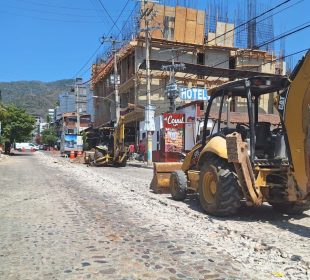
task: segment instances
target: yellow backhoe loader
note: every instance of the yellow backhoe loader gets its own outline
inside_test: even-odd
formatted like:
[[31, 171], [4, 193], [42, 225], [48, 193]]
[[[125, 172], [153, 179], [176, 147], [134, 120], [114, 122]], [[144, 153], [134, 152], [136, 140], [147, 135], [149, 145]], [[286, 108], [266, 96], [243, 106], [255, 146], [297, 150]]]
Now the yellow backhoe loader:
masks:
[[[271, 204], [276, 211], [289, 214], [299, 214], [310, 208], [310, 121], [310, 51], [298, 64], [290, 77], [280, 76], [259, 76], [230, 82], [209, 91], [210, 98], [206, 109], [202, 139], [187, 155], [183, 163], [154, 163], [154, 177], [152, 181], [152, 188], [169, 187], [173, 200], [185, 200], [187, 192], [198, 192], [201, 205], [208, 214], [220, 216], [232, 215], [237, 212], [243, 199], [250, 206], [254, 205], [258, 206], [265, 202]], [[265, 113], [274, 109], [277, 114]], [[208, 130], [211, 124], [212, 128]]]
[[104, 136], [103, 143], [95, 148], [95, 152], [93, 158], [89, 165], [98, 166], [102, 166], [113, 165], [118, 167], [122, 167], [126, 166], [128, 149], [125, 145], [125, 134], [124, 136], [125, 126], [123, 117], [120, 117], [120, 120], [116, 127], [110, 126], [105, 127], [102, 129], [104, 133], [103, 134]]

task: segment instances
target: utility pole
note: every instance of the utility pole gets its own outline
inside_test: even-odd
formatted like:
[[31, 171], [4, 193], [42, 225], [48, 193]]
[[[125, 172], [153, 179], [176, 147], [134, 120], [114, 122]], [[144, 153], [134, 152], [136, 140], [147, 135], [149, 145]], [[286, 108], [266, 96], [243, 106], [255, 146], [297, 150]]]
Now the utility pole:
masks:
[[162, 70], [165, 71], [169, 70], [169, 83], [166, 88], [166, 93], [170, 102], [169, 110], [172, 114], [176, 111], [176, 107], [175, 100], [179, 95], [179, 91], [176, 83], [175, 76], [175, 70], [184, 70], [185, 68], [185, 64], [181, 63], [175, 64], [175, 60], [174, 59], [178, 50], [172, 49], [172, 63], [173, 64], [169, 65], [162, 66]]
[[118, 125], [120, 117], [120, 105], [119, 88], [120, 78], [118, 74], [117, 61], [117, 55], [116, 44], [121, 43], [121, 41], [118, 41], [112, 38], [112, 36], [108, 38], [102, 37], [100, 41], [102, 42], [100, 43], [109, 42], [112, 44], [112, 51], [114, 58], [114, 75], [113, 80], [115, 88], [115, 105], [116, 121], [116, 125]]
[[79, 104], [81, 103], [80, 96], [80, 86], [82, 82], [82, 78], [76, 78], [74, 92], [75, 90], [76, 96], [76, 106], [77, 122], [77, 135], [79, 135], [80, 131], [80, 108]]
[[160, 29], [158, 27], [154, 27], [150, 28], [149, 24], [153, 19], [155, 15], [155, 11], [154, 11], [153, 7], [149, 8], [146, 7], [147, 2], [156, 3], [159, 1], [147, 1], [145, 0], [141, 2], [144, 4], [144, 10], [141, 16], [140, 21], [144, 18], [145, 24], [145, 29], [140, 30], [145, 32], [145, 41], [146, 63], [146, 92], [147, 102], [145, 110], [145, 128], [147, 132], [147, 165], [152, 165], [152, 140], [153, 132], [155, 128], [154, 118], [154, 114], [155, 108], [151, 104], [151, 88], [150, 65], [150, 30]]

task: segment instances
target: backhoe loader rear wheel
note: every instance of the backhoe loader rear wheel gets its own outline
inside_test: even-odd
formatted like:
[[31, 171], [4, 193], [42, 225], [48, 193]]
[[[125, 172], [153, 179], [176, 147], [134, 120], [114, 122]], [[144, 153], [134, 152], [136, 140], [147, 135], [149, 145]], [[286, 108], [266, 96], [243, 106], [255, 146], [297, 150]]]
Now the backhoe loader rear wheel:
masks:
[[199, 185], [199, 196], [200, 202], [204, 210], [209, 214], [217, 216], [228, 216], [236, 213], [240, 207], [240, 202], [241, 198], [240, 193], [240, 188], [238, 183], [237, 178], [232, 165], [227, 162], [227, 160], [217, 157], [212, 157], [204, 162], [200, 172]]
[[116, 166], [121, 167], [126, 167], [127, 163], [127, 160], [125, 156], [124, 158], [121, 162], [117, 162], [116, 165]]
[[292, 202], [276, 203], [272, 203], [272, 206], [275, 211], [284, 214], [299, 215], [306, 211], [310, 209], [310, 201], [306, 202], [308, 203]]
[[177, 201], [182, 201], [186, 198], [187, 190], [187, 177], [185, 173], [181, 170], [177, 170], [177, 171], [171, 173], [169, 187], [172, 198]]

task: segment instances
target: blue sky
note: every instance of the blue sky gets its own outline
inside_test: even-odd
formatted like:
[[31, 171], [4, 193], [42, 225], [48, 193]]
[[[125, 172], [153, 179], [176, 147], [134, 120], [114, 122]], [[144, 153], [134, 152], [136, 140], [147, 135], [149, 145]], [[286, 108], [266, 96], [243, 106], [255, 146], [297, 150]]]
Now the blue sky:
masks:
[[[116, 25], [120, 28], [127, 19], [136, 3], [134, 0], [100, 0], [104, 7], [102, 7], [99, 0], [12, 0], [2, 1], [0, 12], [0, 32], [1, 36], [0, 49], [0, 81], [33, 80], [52, 81], [67, 78], [73, 78], [100, 45], [99, 39], [102, 35], [107, 34], [113, 24], [104, 8], [108, 11], [111, 17], [115, 20], [127, 2], [127, 6]], [[293, 5], [290, 9], [285, 10], [274, 17], [275, 36], [303, 24], [310, 24], [310, 0], [290, 0], [283, 8]], [[310, 27], [286, 38], [285, 44], [286, 54], [293, 53], [310, 47]], [[83, 74], [84, 81], [90, 78], [90, 64], [94, 59], [77, 74]], [[229, 0], [229, 7], [234, 6], [238, 3], [246, 6], [246, 0]], [[272, 7], [285, 0], [271, 0], [267, 3]], [[197, 5], [202, 8], [206, 8], [206, 1], [196, 0]], [[292, 60], [295, 64], [302, 54], [292, 56]], [[114, 26], [113, 33], [118, 34], [118, 29]], [[104, 50], [100, 47], [98, 54]], [[260, 2], [267, 2], [262, 0], [256, 0]], [[276, 44], [276, 49], [280, 48]]]

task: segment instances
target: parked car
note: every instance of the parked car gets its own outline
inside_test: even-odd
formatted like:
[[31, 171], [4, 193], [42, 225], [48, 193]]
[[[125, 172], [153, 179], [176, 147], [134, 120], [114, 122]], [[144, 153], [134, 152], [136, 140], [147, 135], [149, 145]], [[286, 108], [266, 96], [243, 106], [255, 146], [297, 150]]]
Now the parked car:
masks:
[[21, 151], [25, 150], [28, 151], [35, 150], [35, 151], [39, 150], [39, 147], [36, 145], [32, 143], [24, 142], [22, 143], [15, 143], [15, 150]]

